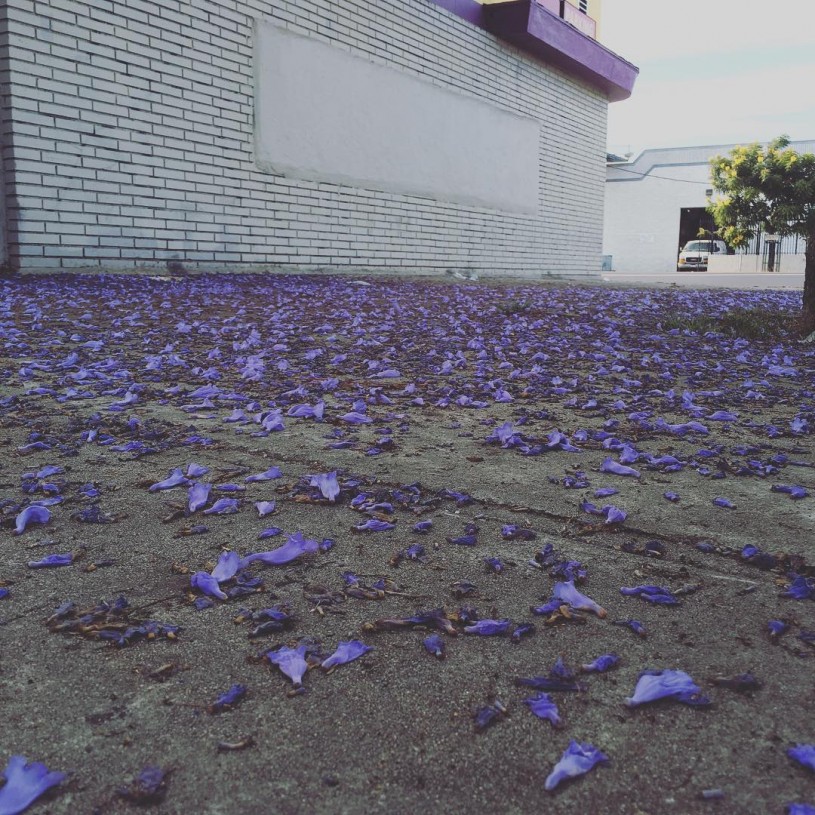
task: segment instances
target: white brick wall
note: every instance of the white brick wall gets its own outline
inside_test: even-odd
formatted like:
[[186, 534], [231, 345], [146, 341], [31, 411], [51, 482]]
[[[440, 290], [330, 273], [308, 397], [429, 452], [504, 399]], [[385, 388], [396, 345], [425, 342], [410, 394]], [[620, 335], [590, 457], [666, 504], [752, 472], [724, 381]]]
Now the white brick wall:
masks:
[[[528, 57], [425, 0], [312, 0], [308, 3], [269, 0], [8, 0], [0, 35], [9, 37], [7, 66], [0, 63], [7, 217], [11, 262], [24, 268], [100, 265], [108, 268], [161, 267], [173, 256], [205, 269], [250, 264], [279, 267], [429, 271], [457, 270], [516, 275], [595, 274], [600, 267], [607, 101], [601, 93]], [[540, 120], [540, 209], [536, 216], [514, 215], [427, 199], [282, 177], [257, 170], [253, 156], [252, 23], [261, 16], [290, 29]]]

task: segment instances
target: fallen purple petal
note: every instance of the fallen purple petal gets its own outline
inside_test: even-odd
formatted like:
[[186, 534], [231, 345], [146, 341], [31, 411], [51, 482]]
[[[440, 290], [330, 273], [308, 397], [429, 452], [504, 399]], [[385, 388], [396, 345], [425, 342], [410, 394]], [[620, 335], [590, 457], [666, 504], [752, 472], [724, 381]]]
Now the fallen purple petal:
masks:
[[582, 744], [572, 740], [561, 758], [547, 778], [544, 785], [545, 790], [552, 791], [562, 782], [582, 775], [588, 772], [599, 763], [605, 763], [609, 761], [608, 757], [597, 748], [589, 744]]
[[663, 699], [671, 699], [685, 704], [702, 705], [707, 704], [708, 700], [701, 693], [701, 689], [686, 672], [676, 670], [646, 671], [639, 678], [632, 696], [626, 699], [626, 706], [635, 707]]
[[443, 639], [437, 634], [431, 634], [423, 640], [423, 645], [427, 652], [439, 659], [444, 659], [446, 654], [446, 647]]
[[295, 648], [283, 646], [275, 651], [269, 651], [265, 656], [272, 664], [277, 665], [281, 672], [291, 680], [296, 687], [302, 685], [302, 680], [309, 666], [305, 659], [306, 647], [302, 645]]
[[336, 472], [331, 472], [322, 474], [312, 475], [310, 479], [310, 485], [319, 489], [323, 497], [333, 503], [340, 494], [340, 487], [338, 481]]
[[580, 666], [583, 672], [592, 672], [601, 673], [607, 671], [619, 663], [619, 657], [615, 654], [605, 654], [598, 657], [591, 662]]
[[558, 709], [556, 704], [548, 694], [544, 693], [539, 693], [534, 697], [528, 698], [523, 700], [533, 714], [542, 719], [548, 720], [556, 728], [560, 726], [561, 722]]
[[606, 610], [604, 609], [592, 599], [578, 591], [575, 587], [573, 581], [557, 582], [553, 588], [553, 596], [557, 599], [567, 604], [573, 609], [590, 611], [601, 618], [605, 618], [607, 614]]
[[346, 664], [357, 659], [372, 650], [372, 646], [368, 646], [358, 640], [352, 640], [339, 643], [335, 652], [322, 662], [320, 667], [325, 670]]
[[220, 515], [233, 514], [238, 511], [239, 503], [238, 499], [230, 498], [220, 498], [210, 507], [202, 512], [205, 515]]
[[0, 790], [0, 815], [17, 815], [25, 810], [39, 797], [48, 790], [65, 780], [65, 774], [57, 771], [49, 771], [44, 764], [37, 762], [27, 763], [26, 758], [20, 755], [12, 755], [2, 773], [5, 783]]
[[28, 561], [28, 568], [35, 569], [65, 566], [73, 564], [73, 554], [68, 553], [66, 554], [55, 554], [49, 555], [37, 561]]
[[243, 558], [240, 563], [241, 570], [257, 560], [269, 565], [284, 565], [304, 555], [317, 553], [319, 546], [317, 541], [305, 538], [299, 531], [290, 536], [282, 546], [274, 550], [250, 554]]
[[802, 766], [814, 772], [815, 772], [815, 745], [811, 744], [799, 744], [794, 747], [787, 750], [787, 755]]
[[49, 522], [51, 518], [50, 510], [41, 506], [33, 505], [26, 508], [18, 514], [15, 520], [15, 534], [22, 534], [29, 525], [34, 524], [45, 524]]

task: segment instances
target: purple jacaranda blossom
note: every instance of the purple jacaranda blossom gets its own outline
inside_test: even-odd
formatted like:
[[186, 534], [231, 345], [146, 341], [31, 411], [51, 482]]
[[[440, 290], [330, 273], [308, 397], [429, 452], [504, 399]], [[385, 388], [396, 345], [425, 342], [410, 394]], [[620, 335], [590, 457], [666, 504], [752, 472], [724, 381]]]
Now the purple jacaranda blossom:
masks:
[[118, 795], [138, 805], [148, 805], [158, 803], [164, 798], [167, 788], [167, 772], [158, 766], [146, 766], [128, 786], [116, 789]]
[[174, 468], [171, 472], [168, 478], [156, 483], [149, 487], [149, 492], [154, 492], [166, 490], [181, 486], [188, 486], [189, 480], [184, 474], [181, 468]]
[[41, 441], [36, 441], [17, 448], [18, 452], [23, 453], [27, 453], [31, 452], [49, 450], [51, 449], [51, 445]]
[[510, 636], [511, 641], [516, 644], [520, 643], [524, 637], [531, 636], [536, 630], [534, 625], [529, 623], [522, 623], [514, 629]]
[[475, 546], [477, 543], [477, 538], [476, 534], [466, 534], [458, 537], [447, 537], [446, 539], [448, 543], [465, 546]]
[[501, 701], [497, 700], [492, 704], [486, 705], [476, 710], [473, 716], [476, 730], [482, 732], [500, 720], [505, 716], [507, 709]]
[[464, 632], [468, 634], [473, 634], [481, 636], [492, 636], [506, 634], [511, 624], [510, 620], [504, 619], [502, 620], [488, 619], [477, 621], [471, 625], [463, 627]]
[[446, 647], [443, 639], [437, 634], [431, 634], [423, 640], [423, 645], [427, 652], [439, 659], [444, 659], [446, 654]]
[[231, 493], [245, 492], [246, 488], [245, 486], [236, 484], [228, 483], [218, 484], [213, 487], [216, 491]]
[[663, 495], [664, 498], [669, 501], [675, 503], [679, 501], [681, 497], [677, 493], [670, 491], [666, 491]]
[[311, 487], [317, 487], [324, 498], [333, 503], [340, 493], [340, 487], [337, 478], [337, 471], [327, 473], [312, 475], [309, 483]]
[[671, 699], [685, 704], [696, 705], [702, 705], [709, 704], [707, 697], [702, 696], [700, 688], [686, 672], [667, 669], [656, 671], [648, 671], [641, 674], [637, 682], [633, 695], [625, 700], [627, 707], [634, 707], [664, 699]]
[[264, 414], [261, 414], [260, 423], [266, 433], [283, 431], [285, 429], [285, 425], [283, 421], [282, 415], [280, 410], [274, 410]]
[[489, 557], [484, 559], [487, 570], [497, 574], [499, 574], [505, 571], [506, 567], [503, 561], [497, 557]]
[[303, 677], [309, 667], [305, 657], [307, 650], [307, 646], [300, 645], [295, 648], [284, 646], [276, 650], [270, 651], [266, 654], [266, 658], [273, 664], [277, 665], [281, 672], [291, 680], [295, 686], [301, 686]]
[[271, 551], [249, 554], [241, 560], [240, 568], [244, 568], [253, 562], [260, 561], [269, 565], [284, 565], [306, 554], [312, 554], [318, 551], [320, 545], [314, 540], [306, 539], [299, 531], [288, 537], [287, 541], [280, 547]]
[[324, 670], [329, 670], [341, 665], [346, 664], [359, 658], [372, 649], [372, 647], [365, 644], [358, 640], [340, 641], [335, 652], [322, 662], [320, 667]]
[[456, 503], [460, 507], [470, 504], [473, 500], [470, 495], [453, 490], [445, 488], [438, 493], [439, 497], [453, 499]]
[[601, 472], [614, 474], [624, 476], [639, 478], [641, 474], [638, 470], [615, 462], [611, 457], [607, 457], [602, 463], [600, 467]]
[[548, 791], [553, 791], [562, 781], [583, 775], [588, 772], [599, 763], [604, 763], [609, 761], [608, 757], [597, 748], [590, 744], [582, 744], [572, 740], [566, 750], [545, 781], [544, 788]]
[[621, 587], [620, 593], [625, 596], [638, 596], [645, 600], [656, 604], [669, 605], [677, 605], [681, 601], [666, 587], [654, 585], [641, 585], [634, 587]]
[[206, 595], [215, 597], [221, 600], [227, 600], [228, 596], [220, 589], [219, 582], [213, 575], [203, 571], [197, 571], [190, 576], [190, 584], [193, 589], [197, 589]]
[[786, 815], [815, 815], [815, 806], [805, 803], [786, 803], [787, 808]]
[[553, 588], [553, 595], [555, 599], [559, 600], [575, 609], [591, 611], [599, 617], [604, 618], [607, 614], [606, 610], [601, 607], [595, 601], [578, 591], [575, 587], [573, 581], [557, 582]]
[[709, 435], [709, 429], [697, 421], [692, 421], [681, 424], [668, 424], [663, 418], [658, 418], [654, 424], [655, 429], [669, 432], [675, 435], [683, 436], [690, 432], [694, 432], [703, 435]]
[[556, 729], [561, 725], [561, 721], [557, 705], [549, 695], [541, 692], [535, 696], [523, 700], [533, 714], [542, 719], [547, 719]]
[[719, 410], [706, 417], [708, 420], [715, 421], [730, 422], [738, 420], [738, 414], [729, 411]]
[[792, 579], [790, 585], [778, 596], [800, 600], [815, 599], [815, 578], [808, 578], [792, 573], [788, 576]]
[[530, 687], [536, 690], [550, 692], [579, 692], [586, 689], [576, 681], [573, 676], [565, 677], [555, 675], [553, 671], [546, 676], [519, 677], [515, 679], [515, 684], [522, 687]]
[[717, 506], [723, 508], [735, 508], [735, 506], [729, 499], [721, 497], [717, 497], [712, 500], [712, 503]]
[[599, 498], [609, 497], [618, 493], [619, 490], [612, 488], [600, 488], [594, 491], [594, 497]]
[[601, 512], [605, 515], [606, 519], [605, 523], [609, 525], [617, 523], [623, 523], [627, 518], [627, 513], [623, 510], [613, 505], [606, 505], [601, 508]]
[[233, 514], [238, 511], [239, 502], [238, 499], [230, 498], [220, 498], [209, 508], [204, 510], [203, 514], [208, 515], [213, 514], [220, 515]]
[[282, 477], [282, 472], [279, 467], [273, 466], [263, 472], [258, 474], [248, 476], [244, 479], [246, 483], [254, 483], [277, 479]]
[[799, 500], [809, 496], [809, 493], [806, 489], [799, 485], [782, 485], [780, 484], [771, 486], [771, 491], [774, 492], [789, 494], [792, 500]]
[[35, 800], [49, 789], [61, 783], [66, 777], [64, 773], [48, 770], [44, 764], [37, 762], [27, 763], [26, 758], [20, 755], [12, 755], [2, 773], [5, 783], [0, 790], [0, 815], [18, 815], [31, 805]]
[[419, 521], [413, 526], [411, 531], [418, 534], [428, 534], [432, 530], [433, 526], [433, 520], [426, 520], [424, 521]]
[[630, 628], [634, 633], [643, 638], [647, 636], [646, 628], [640, 621], [633, 619], [629, 619], [625, 620], [618, 620], [612, 621], [613, 625]]
[[768, 622], [768, 632], [771, 640], [775, 640], [781, 637], [789, 629], [789, 624], [782, 620], [773, 619]]
[[751, 544], [746, 544], [741, 551], [741, 555], [742, 559], [747, 560], [751, 565], [764, 570], [768, 570], [776, 567], [779, 562], [779, 558], [773, 555], [763, 552], [757, 547]]
[[322, 420], [325, 408], [325, 403], [321, 400], [313, 406], [306, 404], [293, 405], [288, 411], [286, 415], [290, 417], [305, 418], [313, 418], [318, 421]]
[[8, 588], [4, 587], [0, 587], [0, 599], [4, 599], [10, 596], [10, 591]]
[[209, 499], [211, 488], [211, 484], [200, 482], [195, 482], [190, 487], [188, 491], [188, 508], [189, 512], [193, 513], [204, 507]]
[[205, 475], [209, 472], [209, 468], [205, 466], [192, 462], [188, 464], [186, 475], [189, 479], [199, 478]]
[[550, 615], [558, 611], [562, 605], [569, 605], [562, 600], [555, 598], [548, 600], [545, 604], [538, 606], [532, 606], [531, 609], [532, 613], [544, 616]]
[[22, 534], [29, 525], [34, 524], [46, 524], [51, 518], [51, 512], [46, 507], [35, 505], [31, 505], [22, 510], [15, 518], [15, 534]]
[[211, 574], [219, 583], [229, 580], [235, 576], [240, 567], [240, 559], [236, 551], [225, 551], [220, 554], [218, 562]]
[[567, 581], [577, 582], [581, 582], [585, 580], [587, 576], [587, 571], [580, 561], [572, 560], [563, 560], [553, 564], [549, 573], [551, 577], [556, 577], [561, 578]]
[[502, 447], [506, 448], [514, 446], [520, 443], [521, 439], [516, 432], [512, 421], [507, 421], [493, 430], [486, 438], [485, 441], [490, 444], [498, 442]]
[[341, 420], [353, 425], [371, 424], [374, 420], [362, 413], [355, 411], [351, 411], [339, 417]]
[[413, 616], [404, 618], [385, 618], [377, 620], [369, 626], [376, 629], [387, 630], [405, 627], [414, 627], [437, 628], [452, 636], [458, 636], [458, 631], [446, 614], [444, 608], [438, 608], [427, 611], [417, 611]]
[[264, 517], [274, 512], [276, 508], [276, 502], [272, 500], [273, 501], [257, 501], [254, 505], [258, 512], [259, 517]]
[[258, 536], [258, 539], [264, 539], [277, 536], [283, 532], [283, 529], [279, 527], [270, 527], [261, 531]]
[[584, 664], [580, 667], [583, 672], [596, 672], [601, 673], [607, 671], [616, 665], [619, 661], [619, 657], [615, 654], [605, 654], [598, 657], [590, 663]]
[[208, 712], [213, 714], [221, 712], [231, 709], [241, 702], [245, 697], [248, 689], [246, 685], [235, 683], [229, 689], [217, 697], [217, 698], [208, 708]]
[[799, 744], [794, 747], [787, 750], [787, 754], [789, 757], [808, 769], [815, 772], [815, 745], [811, 744]]
[[533, 530], [513, 524], [508, 524], [501, 527], [501, 537], [505, 540], [522, 540], [527, 541], [537, 539], [537, 534]]
[[361, 532], [375, 532], [388, 531], [396, 528], [396, 523], [391, 523], [374, 518], [362, 523], [356, 525], [352, 527], [352, 531]]
[[581, 510], [589, 514], [606, 516], [605, 524], [623, 523], [627, 517], [627, 513], [623, 510], [613, 505], [604, 505], [601, 509], [589, 501], [583, 501], [580, 505]]
[[68, 553], [66, 554], [55, 554], [49, 555], [37, 561], [28, 561], [28, 567], [34, 569], [65, 566], [71, 565], [73, 561], [73, 554]]
[[[34, 477], [41, 480], [51, 476], [64, 473], [64, 468], [57, 465], [47, 465], [35, 473]], [[28, 477], [28, 473], [22, 477], [24, 478]]]

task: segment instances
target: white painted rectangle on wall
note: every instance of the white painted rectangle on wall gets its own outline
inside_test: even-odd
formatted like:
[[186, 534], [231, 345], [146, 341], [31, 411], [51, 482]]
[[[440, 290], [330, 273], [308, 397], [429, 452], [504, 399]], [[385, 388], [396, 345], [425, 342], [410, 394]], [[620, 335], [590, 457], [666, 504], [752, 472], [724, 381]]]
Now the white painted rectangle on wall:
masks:
[[255, 23], [255, 158], [259, 169], [301, 179], [323, 181], [517, 213], [536, 214], [539, 206], [539, 122], [432, 83], [400, 70], [366, 60], [339, 47], [293, 33], [260, 19]]

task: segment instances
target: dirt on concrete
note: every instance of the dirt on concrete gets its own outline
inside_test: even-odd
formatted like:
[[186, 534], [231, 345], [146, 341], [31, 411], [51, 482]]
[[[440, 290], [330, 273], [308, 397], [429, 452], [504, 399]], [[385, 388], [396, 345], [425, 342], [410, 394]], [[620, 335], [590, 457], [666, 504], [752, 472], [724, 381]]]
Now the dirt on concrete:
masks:
[[[15, 754], [68, 774], [66, 780], [31, 807], [31, 813], [127, 813], [141, 808], [117, 792], [149, 765], [167, 770], [166, 792], [147, 806], [156, 813], [576, 813], [641, 815], [784, 812], [788, 801], [815, 802], [815, 774], [787, 757], [790, 746], [815, 742], [814, 603], [781, 596], [795, 574], [811, 575], [815, 499], [771, 490], [781, 484], [813, 491], [813, 354], [791, 338], [761, 342], [662, 330], [659, 320], [681, 312], [729, 308], [734, 292], [647, 292], [551, 287], [276, 278], [161, 280], [60, 276], [5, 281], [0, 426], [0, 584], [9, 592], [0, 602], [0, 765]], [[198, 611], [189, 575], [213, 568], [224, 550], [246, 554], [274, 548], [293, 532], [335, 545], [282, 566], [252, 565], [264, 588]], [[115, 645], [88, 624], [61, 630], [54, 610], [68, 600], [84, 611], [123, 595], [133, 627], [150, 620], [181, 627], [177, 634]], [[238, 485], [239, 512], [220, 516], [188, 512], [186, 487], [150, 492], [149, 487], [192, 462], [208, 467], [207, 483]], [[306, 641], [323, 655], [356, 638], [374, 649], [335, 671], [308, 670], [301, 694], [264, 654]], [[608, 611], [536, 615], [559, 579], [534, 558], [547, 545], [588, 572], [578, 588]], [[693, 707], [668, 700], [633, 708], [624, 704], [646, 668], [688, 672], [713, 704]], [[559, 657], [577, 673], [582, 691], [553, 693], [563, 722], [559, 729], [534, 716], [523, 701], [536, 693], [516, 679], [547, 675]], [[543, 784], [571, 740], [599, 747], [610, 761], [549, 793]], [[443, 661], [424, 650], [428, 627], [378, 628], [374, 621], [442, 607], [451, 621]], [[535, 625], [522, 640], [464, 633], [460, 607], [472, 607], [480, 617]], [[250, 638], [251, 624], [234, 618], [278, 604], [289, 607], [293, 621], [283, 630]], [[373, 516], [351, 505], [360, 492], [394, 508], [371, 511], [395, 527], [379, 533], [352, 529]], [[621, 456], [610, 438], [635, 448], [637, 477], [601, 471], [604, 460]], [[27, 505], [51, 496], [50, 520], [14, 534], [16, 520]], [[620, 588], [663, 585], [680, 599], [674, 606], [651, 603]], [[310, 485], [310, 475], [337, 472], [342, 493], [331, 503]], [[235, 709], [210, 713], [213, 700], [237, 682], [249, 689]], [[606, 674], [582, 674], [579, 667], [608, 652], [621, 658]], [[625, 510], [621, 524], [580, 509], [584, 501]], [[74, 555], [68, 567], [30, 568], [27, 564], [58, 552]], [[749, 672], [761, 687], [740, 691], [714, 681]], [[793, 308], [793, 294], [761, 293], [759, 307]], [[277, 405], [286, 429], [262, 434], [261, 417]], [[353, 595], [346, 571], [368, 588], [387, 577], [372, 600]], [[497, 701], [505, 710], [482, 732], [473, 717]], [[323, 419], [288, 417], [293, 406], [325, 404]], [[507, 422], [521, 440], [506, 446], [485, 440]], [[275, 465], [283, 472], [278, 479], [247, 484], [244, 478]], [[534, 531], [533, 540], [505, 540], [507, 524]], [[274, 514], [260, 518], [253, 502], [275, 500]], [[341, 418], [354, 409], [374, 420], [357, 426]], [[788, 623], [784, 636], [769, 637], [770, 619]], [[426, 548], [418, 561], [398, 554], [417, 543]], [[707, 432], [664, 430], [694, 420]], [[632, 619], [644, 625], [644, 638], [619, 623]], [[451, 543], [475, 527], [476, 545]], [[207, 384], [219, 390], [213, 397], [190, 395]], [[434, 523], [425, 536], [411, 531], [423, 519]], [[559, 430], [578, 451], [551, 442]], [[475, 584], [471, 594], [456, 596], [459, 581]], [[732, 411], [738, 418], [710, 420], [715, 411]], [[504, 566], [497, 574], [485, 560], [495, 556]], [[248, 357], [263, 353], [254, 375]], [[670, 455], [682, 466], [652, 463]], [[272, 525], [282, 534], [257, 540]], [[36, 477], [49, 464], [62, 471]]]

